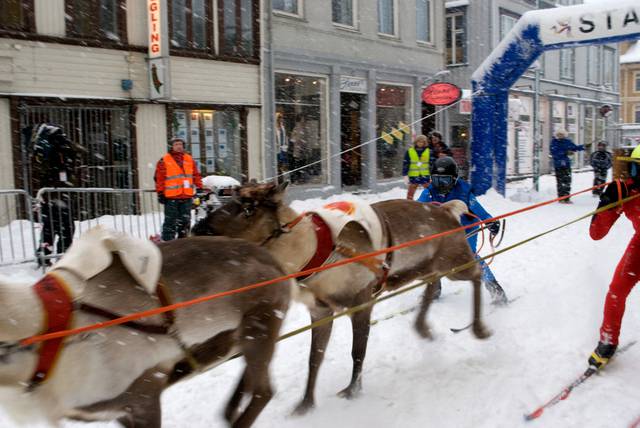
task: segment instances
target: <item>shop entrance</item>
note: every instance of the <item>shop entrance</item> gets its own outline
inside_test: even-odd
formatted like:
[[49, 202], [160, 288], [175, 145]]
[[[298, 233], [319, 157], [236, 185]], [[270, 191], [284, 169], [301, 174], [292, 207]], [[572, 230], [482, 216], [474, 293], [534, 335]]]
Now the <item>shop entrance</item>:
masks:
[[341, 174], [342, 186], [360, 186], [362, 183], [362, 152], [361, 147], [358, 147], [361, 143], [361, 122], [362, 108], [364, 105], [364, 95], [360, 94], [343, 92], [340, 99], [341, 103], [341, 152], [357, 147], [341, 155]]

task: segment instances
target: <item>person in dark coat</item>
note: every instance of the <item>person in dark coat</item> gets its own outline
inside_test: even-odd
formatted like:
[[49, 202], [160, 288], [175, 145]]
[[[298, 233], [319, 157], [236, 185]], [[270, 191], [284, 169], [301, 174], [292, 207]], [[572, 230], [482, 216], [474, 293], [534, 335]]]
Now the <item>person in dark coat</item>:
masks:
[[185, 152], [185, 141], [181, 138], [173, 138], [170, 142], [170, 151], [158, 161], [154, 178], [159, 203], [165, 206], [165, 216], [161, 237], [164, 242], [177, 238], [183, 238], [187, 236], [191, 225], [191, 208], [196, 191], [201, 191], [203, 186], [200, 173], [196, 164], [192, 157]]
[[[436, 160], [431, 177], [431, 185], [422, 191], [418, 201], [427, 203], [432, 202], [442, 203], [454, 200], [459, 200], [465, 203], [473, 217], [465, 214], [461, 218], [462, 226], [472, 224], [482, 220], [486, 220], [492, 217], [479, 202], [471, 190], [471, 185], [458, 176], [458, 167], [453, 158], [445, 156]], [[486, 288], [490, 293], [494, 304], [506, 304], [508, 300], [506, 294], [489, 267], [484, 261], [479, 261], [482, 268], [482, 278]], [[473, 252], [477, 253], [477, 232], [478, 226], [474, 226], [464, 230], [468, 235], [467, 239]], [[500, 230], [500, 224], [497, 220], [487, 224], [491, 237], [497, 236]]]
[[[584, 146], [573, 144], [573, 141], [567, 138], [567, 131], [561, 129], [556, 132], [555, 138], [551, 139], [551, 145], [550, 149], [553, 160], [553, 166], [556, 172], [556, 184], [559, 198], [571, 194], [571, 159], [568, 158], [570, 153], [584, 151]], [[566, 204], [572, 204], [568, 197], [558, 202]]]
[[403, 178], [408, 187], [407, 199], [413, 200], [415, 192], [420, 185], [425, 188], [429, 185], [430, 179], [430, 150], [427, 146], [428, 142], [426, 135], [418, 135], [414, 141], [414, 145], [406, 151], [403, 161], [403, 168], [402, 172]]
[[437, 159], [443, 157], [453, 157], [453, 153], [448, 146], [443, 140], [442, 134], [438, 131], [432, 131], [429, 135], [429, 147], [431, 151], [431, 170], [433, 170], [434, 165]]
[[[608, 171], [612, 166], [612, 154], [606, 150], [607, 142], [602, 141], [597, 144], [597, 150], [592, 153], [590, 157], [590, 164], [593, 168], [594, 174], [594, 178], [593, 185], [596, 186], [606, 183]], [[603, 192], [603, 186], [592, 190], [593, 195], [600, 196]]]

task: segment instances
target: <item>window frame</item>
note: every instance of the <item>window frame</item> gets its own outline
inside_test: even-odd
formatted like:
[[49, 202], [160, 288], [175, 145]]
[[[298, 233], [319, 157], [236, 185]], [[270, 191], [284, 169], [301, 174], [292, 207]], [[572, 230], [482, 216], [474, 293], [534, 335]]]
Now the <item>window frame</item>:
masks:
[[[100, 41], [106, 46], [121, 46], [128, 45], [126, 6], [126, 0], [112, 0], [116, 3], [118, 19], [117, 28], [119, 41], [106, 37], [101, 29], [97, 25], [94, 29], [92, 36], [83, 35], [76, 32], [73, 27], [73, 19], [75, 19], [75, 9], [73, 4], [73, 0], [64, 0], [65, 8], [65, 36], [70, 39]], [[100, 10], [100, 0], [91, 0], [95, 2], [95, 16], [99, 18]]]
[[633, 73], [633, 77], [634, 83], [632, 91], [636, 93], [640, 93], [640, 71], [634, 71]]
[[[602, 79], [601, 78], [602, 69], [601, 64], [602, 53], [600, 45], [591, 45], [587, 47], [587, 85], [599, 86]], [[592, 75], [590, 65], [594, 63], [596, 67], [595, 72], [595, 80]], [[592, 58], [592, 52], [594, 52], [594, 48], [596, 53], [596, 58]]]
[[35, 8], [34, 4], [35, 0], [20, 0], [23, 16], [24, 14], [24, 20], [23, 25], [19, 28], [14, 28], [0, 24], [0, 34], [30, 33], [36, 33], [35, 22]]
[[393, 14], [392, 20], [393, 24], [393, 33], [384, 33], [380, 31], [381, 15], [378, 1], [376, 1], [377, 5], [377, 32], [378, 36], [385, 38], [390, 38], [399, 39], [398, 17], [398, 0], [392, 0]]
[[510, 28], [513, 28], [521, 17], [522, 16], [518, 14], [507, 9], [501, 8], [499, 8], [499, 41], [501, 41], [506, 35], [507, 34], [502, 34], [502, 21], [503, 17], [516, 19], [515, 20], [514, 25]]
[[185, 0], [186, 15], [186, 35], [189, 46], [179, 47], [173, 46], [171, 42], [173, 35], [173, 0], [167, 1], [168, 16], [169, 38], [169, 46], [170, 54], [183, 54], [187, 53], [196, 56], [200, 56], [211, 57], [216, 55], [216, 47], [214, 33], [214, 23], [215, 16], [211, 0], [205, 0], [206, 28], [207, 46], [203, 49], [193, 47], [193, 39], [192, 0]]
[[638, 104], [634, 104], [634, 123], [640, 123], [640, 103], [636, 103]]
[[332, 17], [332, 24], [336, 27], [341, 29], [356, 30], [359, 28], [358, 11], [358, 0], [350, 0], [352, 3], [352, 25], [340, 23], [333, 21], [333, 0], [332, 0], [331, 5], [332, 11], [331, 9]]
[[[435, 6], [433, 0], [425, 0], [427, 3], [427, 10], [429, 18], [427, 25], [428, 40], [422, 40], [418, 38], [418, 28], [417, 12], [416, 15], [416, 42], [420, 45], [429, 46], [431, 47], [435, 45], [434, 38], [434, 14]], [[421, 0], [416, 0], [416, 12], [417, 10], [417, 2]]]
[[[616, 54], [616, 49], [611, 47], [606, 46], [602, 46], [602, 84], [605, 90], [608, 84], [610, 86], [609, 91], [616, 91], [618, 87], [618, 65], [619, 59]], [[611, 81], [607, 83], [606, 78], [607, 64], [611, 64], [612, 67], [611, 72]], [[608, 62], [606, 56], [608, 51], [612, 56], [612, 61]]]
[[[564, 48], [559, 51], [559, 73], [560, 79], [573, 82], [575, 79], [575, 48]], [[563, 72], [565, 67], [564, 67], [566, 59], [563, 59], [563, 53], [571, 53], [570, 75], [564, 75]]]
[[[468, 65], [468, 53], [467, 38], [468, 34], [467, 27], [467, 12], [466, 7], [461, 7], [459, 8], [453, 8], [447, 9], [445, 16], [445, 61], [447, 67], [454, 66], [461, 66]], [[458, 63], [454, 62], [448, 63], [447, 50], [449, 47], [447, 44], [447, 37], [446, 33], [447, 29], [447, 20], [451, 17], [453, 25], [452, 26], [452, 42], [451, 46], [452, 52], [451, 58], [455, 61], [456, 43], [456, 36], [455, 17], [458, 16], [462, 16], [465, 39], [464, 40], [463, 62]]]
[[298, 12], [296, 13], [289, 12], [272, 7], [272, 12], [277, 15], [296, 18], [301, 19], [304, 17], [304, 0], [295, 0], [296, 2]]
[[[217, 51], [217, 57], [236, 60], [241, 59], [253, 63], [259, 63], [260, 59], [260, 28], [261, 24], [260, 15], [260, 0], [250, 0], [252, 13], [252, 28], [253, 50], [250, 54], [241, 54], [235, 55], [224, 52], [225, 45], [224, 42], [224, 0], [216, 0], [217, 4], [217, 38], [218, 42]], [[241, 7], [237, 7], [235, 20], [236, 22], [236, 28], [242, 29], [242, 18]], [[242, 38], [242, 31], [237, 31], [236, 38], [236, 43], [241, 42]], [[236, 6], [241, 6], [241, 0], [228, 0], [236, 2]]]

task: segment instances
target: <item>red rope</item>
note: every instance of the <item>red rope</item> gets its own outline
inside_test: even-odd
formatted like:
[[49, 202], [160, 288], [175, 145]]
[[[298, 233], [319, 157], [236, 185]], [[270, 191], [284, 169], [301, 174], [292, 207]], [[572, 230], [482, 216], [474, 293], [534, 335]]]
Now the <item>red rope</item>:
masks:
[[450, 235], [457, 232], [466, 230], [471, 227], [478, 226], [535, 209], [580, 194], [591, 191], [596, 188], [605, 186], [611, 183], [605, 183], [569, 195], [536, 204], [478, 222], [417, 239], [379, 250], [299, 272], [252, 284], [239, 288], [161, 307], [128, 315], [123, 317], [90, 325], [57, 332], [33, 336], [21, 340], [20, 345], [26, 346], [39, 342], [78, 334], [113, 326], [175, 310], [235, 294], [245, 292], [286, 280], [308, 275], [362, 260], [424, 243], [431, 240]]

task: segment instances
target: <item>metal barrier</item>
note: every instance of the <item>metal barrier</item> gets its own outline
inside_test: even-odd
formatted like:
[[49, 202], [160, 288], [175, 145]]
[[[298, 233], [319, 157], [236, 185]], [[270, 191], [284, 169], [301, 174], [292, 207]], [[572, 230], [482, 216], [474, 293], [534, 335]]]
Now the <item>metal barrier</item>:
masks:
[[159, 233], [164, 219], [163, 209], [157, 200], [156, 192], [152, 190], [99, 188], [41, 188], [36, 197], [38, 220], [42, 227], [37, 258], [42, 261], [58, 257], [64, 253], [74, 239], [96, 225], [102, 225], [135, 237], [146, 239]]
[[23, 190], [0, 190], [0, 266], [24, 262], [34, 261], [36, 256], [37, 244], [36, 228], [33, 222], [32, 200], [29, 194]]

